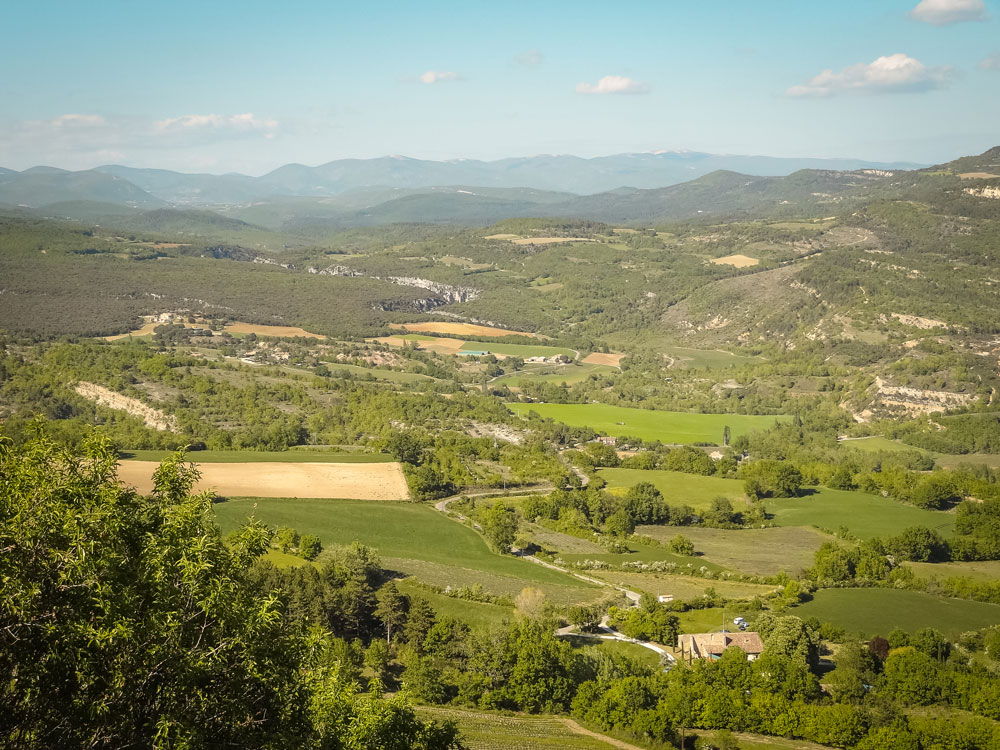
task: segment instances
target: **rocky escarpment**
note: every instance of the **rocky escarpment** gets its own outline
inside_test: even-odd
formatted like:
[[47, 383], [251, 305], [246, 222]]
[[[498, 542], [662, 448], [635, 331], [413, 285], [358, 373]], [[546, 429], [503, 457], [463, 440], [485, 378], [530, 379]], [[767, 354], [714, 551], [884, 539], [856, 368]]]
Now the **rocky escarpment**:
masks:
[[368, 275], [347, 266], [335, 264], [322, 269], [311, 267], [307, 271], [314, 274], [347, 277], [364, 277], [386, 281], [396, 285], [422, 289], [431, 292], [431, 296], [425, 297], [410, 301], [401, 301], [395, 300], [376, 303], [372, 308], [383, 311], [400, 311], [415, 310], [426, 312], [444, 305], [471, 301], [480, 298], [482, 291], [474, 288], [448, 284], [418, 277]]

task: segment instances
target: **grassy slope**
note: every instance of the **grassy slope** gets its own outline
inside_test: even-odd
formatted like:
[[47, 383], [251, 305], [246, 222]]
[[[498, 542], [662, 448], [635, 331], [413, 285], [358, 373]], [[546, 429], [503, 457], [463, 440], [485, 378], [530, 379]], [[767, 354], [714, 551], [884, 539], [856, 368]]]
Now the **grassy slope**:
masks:
[[646, 534], [662, 541], [668, 541], [679, 533], [693, 542], [700, 559], [728, 568], [754, 574], [771, 575], [784, 571], [794, 575], [813, 564], [815, 551], [829, 537], [810, 528], [788, 527], [731, 530], [690, 527], [642, 526], [637, 529], [637, 533]]
[[588, 364], [579, 364], [575, 363], [564, 365], [546, 365], [526, 364], [522, 370], [499, 377], [493, 382], [498, 385], [517, 386], [521, 381], [540, 382], [555, 384], [565, 383], [569, 385], [584, 381], [592, 375], [601, 375], [616, 372], [617, 368], [606, 365]]
[[509, 584], [510, 589], [497, 593], [515, 593], [525, 586], [549, 587], [560, 593], [574, 592], [580, 600], [589, 598], [595, 587], [563, 574], [512, 557], [493, 554], [478, 534], [424, 505], [341, 500], [307, 500], [264, 498], [244, 498], [215, 505], [217, 521], [225, 534], [230, 532], [251, 515], [272, 526], [291, 526], [301, 533], [317, 534], [324, 546], [341, 545], [356, 541], [375, 547], [383, 558], [429, 564], [447, 570], [452, 576], [451, 585], [470, 585], [480, 579], [499, 579]]
[[853, 632], [861, 632], [867, 635], [885, 634], [897, 627], [912, 632], [923, 627], [935, 627], [953, 638], [969, 630], [1000, 624], [1000, 605], [937, 597], [922, 592], [874, 588], [870, 589], [828, 589], [817, 592], [813, 600], [795, 608], [792, 613], [802, 617], [816, 616], [822, 622], [831, 622]]
[[931, 456], [935, 461], [935, 463], [943, 468], [953, 468], [964, 463], [968, 464], [983, 465], [993, 468], [1000, 468], [1000, 455], [986, 454], [944, 454], [931, 451], [880, 436], [863, 439], [844, 441], [839, 444], [843, 447], [867, 451], [881, 451], [894, 452], [913, 451]]
[[513, 715], [502, 715], [480, 711], [463, 710], [443, 707], [419, 707], [418, 712], [423, 719], [452, 720], [458, 724], [465, 746], [470, 750], [612, 750], [613, 746], [605, 742], [575, 733], [558, 717]]
[[601, 404], [589, 404], [520, 403], [508, 405], [517, 416], [525, 416], [531, 411], [572, 426], [588, 427], [610, 435], [638, 437], [644, 440], [689, 444], [699, 442], [715, 444], [721, 444], [724, 428], [727, 424], [735, 437], [757, 429], [765, 429], [773, 425], [778, 417], [725, 414], [707, 414], [645, 410]]
[[[801, 497], [770, 499], [764, 505], [776, 526], [801, 526], [835, 530], [842, 524], [861, 539], [896, 533], [910, 526], [926, 526], [936, 529], [943, 535], [951, 535], [954, 524], [954, 515], [946, 512], [924, 510], [889, 499], [857, 492], [833, 490], [820, 487]], [[743, 498], [743, 483], [739, 480], [705, 477], [674, 472], [621, 469], [601, 469], [598, 474], [606, 479], [611, 490], [630, 487], [641, 481], [651, 482], [659, 488], [669, 503], [685, 503], [699, 510], [707, 509], [715, 496], [725, 496], [735, 499]]]
[[641, 482], [650, 482], [659, 489], [668, 503], [677, 505], [686, 504], [698, 510], [707, 510], [715, 497], [724, 496], [734, 501], [734, 505], [739, 506], [738, 501], [745, 501], [742, 481], [659, 470], [621, 469], [600, 469], [598, 475], [607, 481], [609, 489], [613, 491], [627, 489]]
[[950, 535], [954, 528], [954, 515], [946, 512], [924, 510], [889, 499], [862, 493], [819, 488], [814, 494], [796, 498], [771, 499], [766, 502], [767, 512], [774, 515], [774, 522], [780, 526], [814, 526], [824, 529], [835, 530], [843, 524], [856, 536], [865, 539], [899, 532], [908, 527], [925, 526], [935, 529], [943, 535]]
[[412, 597], [424, 598], [431, 604], [438, 618], [451, 617], [465, 622], [475, 629], [485, 629], [499, 624], [513, 616], [513, 610], [507, 607], [492, 604], [459, 599], [430, 591], [416, 584], [413, 579], [405, 579], [397, 582], [400, 591]]

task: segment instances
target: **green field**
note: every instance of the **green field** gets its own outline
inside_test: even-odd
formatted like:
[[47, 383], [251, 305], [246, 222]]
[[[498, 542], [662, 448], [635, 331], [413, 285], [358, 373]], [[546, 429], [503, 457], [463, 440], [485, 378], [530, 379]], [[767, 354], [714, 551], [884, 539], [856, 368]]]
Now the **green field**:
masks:
[[526, 417], [529, 411], [534, 411], [544, 418], [550, 418], [574, 427], [587, 427], [610, 435], [637, 437], [643, 440], [687, 444], [698, 443], [721, 444], [725, 426], [730, 426], [733, 438], [754, 430], [765, 430], [784, 417], [723, 414], [706, 414], [638, 409], [601, 404], [511, 403], [509, 407], [517, 416]]
[[415, 580], [410, 578], [397, 581], [398, 589], [403, 593], [412, 597], [424, 598], [432, 605], [438, 619], [449, 617], [465, 622], [473, 628], [483, 630], [499, 624], [513, 616], [513, 609], [492, 604], [460, 599], [431, 591], [416, 584]]
[[668, 541], [680, 533], [692, 541], [699, 559], [742, 572], [763, 575], [774, 575], [781, 571], [796, 575], [813, 564], [815, 552], [828, 537], [811, 528], [797, 527], [780, 527], [732, 530], [692, 527], [642, 526], [636, 529], [637, 533], [649, 535], [661, 541]]
[[586, 380], [592, 375], [602, 375], [617, 372], [617, 368], [606, 365], [573, 363], [560, 365], [544, 364], [526, 364], [523, 369], [502, 376], [493, 381], [498, 385], [516, 386], [522, 381], [541, 382], [555, 384], [565, 383], [569, 385]]
[[378, 368], [370, 368], [354, 365], [342, 364], [334, 362], [325, 362], [332, 375], [336, 376], [339, 371], [356, 374], [373, 376], [377, 379], [395, 383], [406, 384], [418, 382], [433, 382], [437, 379], [420, 373], [403, 372]]
[[490, 353], [522, 358], [535, 357], [554, 357], [558, 355], [563, 355], [571, 359], [576, 359], [576, 352], [567, 348], [541, 345], [519, 344], [491, 343], [465, 339], [465, 342], [459, 351], [485, 351]]
[[950, 577], [966, 577], [978, 580], [1000, 580], [1000, 561], [982, 561], [978, 562], [917, 563], [911, 561], [903, 564], [912, 569], [919, 577], [931, 579], [946, 579]]
[[909, 445], [905, 443], [880, 436], [846, 441], [841, 441], [840, 445], [845, 448], [854, 448], [859, 450], [870, 451], [902, 452], [909, 451], [920, 453], [932, 457], [937, 465], [943, 468], [952, 469], [962, 464], [984, 465], [993, 468], [1000, 468], [1000, 455], [992, 454], [944, 454]]
[[765, 504], [768, 515], [773, 514], [773, 522], [779, 526], [811, 526], [834, 531], [845, 525], [853, 535], [863, 539], [897, 533], [911, 526], [926, 526], [945, 536], [954, 532], [954, 514], [940, 511], [925, 510], [890, 499], [863, 493], [818, 488], [813, 494], [795, 498], [768, 499]]
[[933, 627], [954, 638], [963, 632], [1000, 624], [1000, 605], [971, 601], [938, 597], [922, 592], [876, 588], [865, 589], [824, 589], [815, 593], [813, 600], [795, 608], [792, 612], [800, 617], [816, 617], [822, 622], [829, 622], [853, 632], [859, 632], [869, 636], [885, 635], [896, 627], [912, 632], [924, 627]]
[[737, 509], [747, 502], [742, 481], [715, 477], [710, 477], [671, 471], [612, 468], [598, 470], [598, 476], [606, 479], [608, 489], [614, 492], [623, 491], [641, 482], [650, 482], [659, 489], [668, 503], [678, 505], [687, 504], [699, 511], [708, 509], [713, 499], [720, 496], [730, 498]]
[[486, 590], [499, 594], [515, 594], [525, 587], [534, 586], [544, 590], [554, 600], [564, 600], [570, 592], [576, 600], [586, 600], [599, 593], [597, 587], [556, 571], [515, 558], [492, 553], [477, 533], [425, 505], [368, 501], [266, 498], [243, 498], [214, 505], [218, 522], [224, 533], [229, 533], [252, 515], [271, 526], [289, 526], [301, 533], [316, 534], [324, 546], [342, 545], [357, 541], [376, 548], [387, 567], [403, 573], [419, 573], [420, 565], [427, 565], [447, 575], [447, 581], [427, 580], [434, 585], [469, 586], [480, 581]]
[[720, 368], [762, 362], [763, 358], [732, 354], [728, 352], [717, 350], [710, 350], [671, 346], [659, 347], [663, 354], [672, 359], [675, 367], [702, 369]]
[[558, 636], [568, 642], [576, 648], [593, 653], [602, 653], [615, 654], [626, 657], [654, 669], [662, 668], [661, 659], [659, 654], [640, 645], [624, 641], [593, 638], [576, 635]]
[[687, 557], [679, 555], [661, 547], [634, 544], [629, 553], [560, 553], [559, 558], [570, 564], [586, 560], [599, 560], [617, 566], [627, 562], [640, 562], [647, 563], [658, 561], [673, 563], [680, 567], [685, 567], [689, 565], [696, 569], [702, 567], [714, 571], [721, 570], [720, 566], [697, 557]]
[[[834, 490], [822, 488], [808, 489], [803, 497], [770, 499], [765, 501], [766, 510], [775, 525], [785, 527], [813, 527], [834, 531], [843, 525], [854, 535], [864, 539], [895, 533], [912, 526], [925, 526], [935, 529], [943, 535], [951, 535], [954, 525], [954, 515], [946, 512], [924, 510], [889, 499], [858, 492]], [[657, 470], [615, 469], [600, 469], [598, 475], [606, 479], [610, 490], [614, 492], [644, 481], [653, 483], [663, 494], [668, 503], [685, 503], [697, 510], [706, 510], [716, 496], [730, 497], [738, 509], [740, 500], [745, 501], [743, 481]]]
[[[383, 463], [395, 461], [391, 455], [381, 454], [314, 450], [266, 451], [206, 451], [191, 451], [186, 454], [188, 460], [197, 463], [291, 462], [296, 463], [322, 462], [327, 463]], [[120, 452], [122, 460], [161, 461], [170, 456], [173, 452], [161, 450], [129, 450]]]
[[690, 575], [675, 575], [663, 573], [646, 573], [622, 571], [591, 571], [591, 575], [639, 592], [647, 592], [654, 595], [672, 595], [679, 600], [689, 601], [703, 597], [707, 588], [712, 588], [720, 595], [728, 599], [747, 599], [768, 594], [776, 590], [775, 586], [734, 581], [707, 579]]
[[417, 711], [422, 719], [451, 720], [456, 722], [461, 732], [464, 745], [470, 750], [613, 750], [613, 745], [572, 731], [564, 720], [558, 717], [545, 716], [507, 715], [442, 707], [419, 707]]

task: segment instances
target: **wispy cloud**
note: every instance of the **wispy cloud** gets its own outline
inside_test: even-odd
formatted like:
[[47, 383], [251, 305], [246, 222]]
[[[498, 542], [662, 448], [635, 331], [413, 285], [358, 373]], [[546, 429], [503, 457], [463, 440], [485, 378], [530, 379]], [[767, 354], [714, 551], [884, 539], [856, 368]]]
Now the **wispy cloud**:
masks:
[[20, 163], [26, 153], [39, 162], [48, 162], [71, 168], [82, 168], [105, 162], [142, 158], [142, 153], [187, 153], [201, 149], [214, 149], [231, 143], [257, 139], [271, 141], [287, 130], [277, 120], [258, 117], [250, 113], [230, 115], [198, 114], [181, 115], [156, 121], [146, 118], [76, 113], [69, 113], [45, 120], [0, 121], [0, 164]]
[[153, 130], [160, 133], [181, 132], [191, 132], [201, 130], [244, 132], [251, 131], [261, 131], [274, 132], [279, 126], [279, 121], [272, 119], [261, 119], [256, 117], [251, 113], [246, 113], [227, 116], [215, 114], [189, 114], [156, 121], [153, 125]]
[[847, 93], [894, 93], [921, 92], [943, 87], [955, 74], [950, 66], [929, 67], [917, 60], [901, 53], [880, 57], [871, 63], [860, 63], [847, 67], [840, 71], [825, 70], [804, 84], [791, 87], [785, 93], [792, 97], [826, 97]]
[[644, 84], [631, 78], [624, 76], [609, 75], [602, 78], [595, 84], [581, 82], [576, 85], [576, 92], [582, 94], [611, 94], [628, 95], [645, 94], [649, 92], [649, 88]]
[[457, 81], [461, 80], [461, 76], [456, 72], [452, 71], [443, 71], [429, 70], [417, 77], [420, 83], [429, 85], [441, 82]]
[[57, 117], [50, 122], [50, 126], [59, 128], [66, 127], [89, 127], [102, 126], [106, 124], [105, 120], [101, 115], [87, 114], [65, 114]]
[[515, 63], [524, 67], [537, 67], [543, 62], [544, 57], [540, 51], [536, 49], [530, 49], [521, 53], [514, 58]]
[[980, 61], [978, 64], [979, 69], [988, 70], [1000, 71], [1000, 52], [996, 52]]
[[908, 15], [915, 20], [938, 26], [943, 26], [961, 22], [968, 22], [985, 21], [987, 17], [986, 8], [983, 0], [922, 0]]

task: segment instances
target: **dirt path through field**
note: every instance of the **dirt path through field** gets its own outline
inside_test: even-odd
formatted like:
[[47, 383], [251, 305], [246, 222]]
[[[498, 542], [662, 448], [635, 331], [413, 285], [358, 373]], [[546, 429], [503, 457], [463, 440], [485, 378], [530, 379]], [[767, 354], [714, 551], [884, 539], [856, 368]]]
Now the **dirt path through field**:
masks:
[[118, 393], [103, 386], [81, 380], [74, 388], [78, 394], [105, 407], [126, 412], [131, 415], [142, 419], [146, 426], [161, 431], [169, 431], [177, 429], [176, 419], [172, 416], [145, 404], [138, 400]]
[[563, 717], [560, 718], [563, 724], [574, 733], [592, 738], [610, 745], [621, 750], [643, 750], [642, 748], [608, 736], [589, 730], [585, 728], [572, 719]]
[[[253, 463], [210, 463], [196, 464], [202, 476], [196, 486], [196, 491], [212, 490], [224, 497], [334, 498], [368, 500], [409, 500], [409, 493], [401, 465], [397, 463], [297, 463], [257, 462]], [[159, 464], [153, 461], [124, 461], [119, 464], [118, 473], [119, 479], [146, 494], [152, 490], [152, 474]]]

